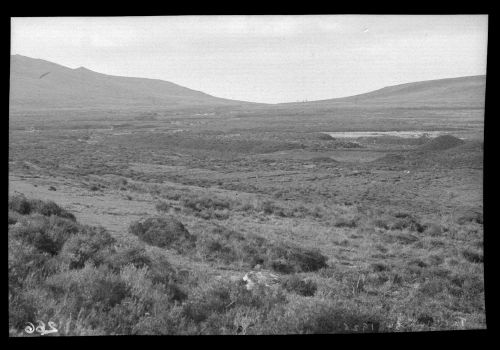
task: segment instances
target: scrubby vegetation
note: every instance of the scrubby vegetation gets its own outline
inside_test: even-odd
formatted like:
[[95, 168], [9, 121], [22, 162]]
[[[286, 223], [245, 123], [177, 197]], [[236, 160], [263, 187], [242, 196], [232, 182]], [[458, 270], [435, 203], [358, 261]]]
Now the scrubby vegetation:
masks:
[[[438, 255], [429, 255], [428, 260], [413, 259], [399, 269], [386, 263], [374, 263], [363, 274], [352, 274], [327, 265], [327, 258], [319, 252], [283, 242], [275, 242], [255, 234], [243, 234], [218, 225], [195, 237], [177, 220], [171, 216], [151, 218], [132, 223], [129, 230], [146, 243], [120, 243], [101, 227], [91, 227], [57, 215], [43, 215], [21, 203], [34, 203], [26, 198], [9, 198], [9, 280], [9, 326], [11, 335], [23, 335], [22, 330], [28, 320], [53, 320], [63, 335], [134, 334], [269, 334], [370, 332], [429, 329], [436, 327], [460, 327], [446, 322], [448, 316], [439, 314], [426, 300], [441, 300], [456, 309], [481, 308], [484, 286], [477, 268], [483, 257], [477, 250], [462, 250], [465, 261], [470, 261], [472, 265], [457, 261], [460, 266], [455, 269], [444, 268], [444, 259]], [[263, 268], [273, 270], [282, 276], [280, 284], [274, 287], [259, 286], [248, 291], [241, 277], [237, 279], [211, 276], [193, 271], [186, 273], [171, 264], [160, 251], [150, 250], [147, 246], [157, 246], [212, 261], [249, 268], [258, 263]], [[375, 306], [370, 296], [378, 291], [391, 292], [416, 281], [421, 281], [410, 304], [396, 304], [389, 308]], [[38, 200], [36, 208], [54, 206]], [[65, 210], [58, 207], [57, 213], [68, 216]], [[312, 278], [303, 276], [309, 272], [316, 272]], [[327, 286], [324, 281], [334, 281]]]
[[17, 195], [15, 196], [9, 197], [8, 205], [9, 209], [18, 213], [24, 215], [32, 213], [38, 213], [45, 216], [49, 216], [53, 215], [69, 219], [74, 221], [75, 219], [74, 215], [68, 211], [62, 208], [55, 203], [51, 201], [43, 201], [36, 199], [28, 199], [22, 195]]
[[224, 263], [235, 263], [239, 262], [244, 264], [248, 267], [252, 267], [258, 264], [262, 266], [282, 273], [305, 272], [315, 271], [327, 266], [327, 258], [316, 249], [309, 249], [297, 246], [290, 243], [280, 242], [272, 242], [256, 234], [244, 235], [238, 232], [219, 226], [208, 232], [205, 232], [197, 242], [197, 248], [200, 254], [206, 258], [220, 261]]
[[[336, 110], [333, 125], [331, 110], [301, 111], [294, 115], [215, 111], [215, 115], [197, 117], [185, 111], [158, 111], [157, 118], [147, 121], [140, 118], [146, 111], [112, 113], [113, 125], [121, 130], [109, 130], [110, 114], [90, 110], [82, 119], [45, 112], [42, 118], [24, 117], [9, 119], [9, 191], [66, 203], [78, 217], [78, 223], [70, 212], [53, 203], [16, 196], [9, 198], [9, 323], [11, 335], [23, 335], [24, 321], [53, 320], [62, 335], [121, 334], [256, 334], [419, 331], [485, 328], [483, 263], [487, 247], [483, 247], [482, 167], [482, 141], [469, 141], [467, 137], [481, 134], [482, 110], [388, 110]], [[464, 143], [448, 139], [386, 137], [318, 140], [322, 132], [337, 131], [413, 130], [419, 124], [430, 130], [441, 130], [453, 118], [450, 131], [466, 139]], [[279, 276], [277, 285], [246, 290], [241, 277], [258, 268]], [[98, 224], [105, 228], [85, 226], [81, 223]], [[38, 132], [27, 133], [32, 124]]]
[[283, 281], [283, 286], [287, 291], [296, 293], [303, 296], [312, 296], [316, 293], [317, 289], [316, 283], [311, 280], [306, 280], [302, 279], [296, 275], [293, 275]]
[[[303, 301], [295, 299], [292, 294], [312, 296], [318, 287], [312, 282], [289, 278], [283, 288], [271, 289], [260, 287], [249, 292], [240, 281], [218, 280], [204, 281], [200, 276], [185, 280], [166, 260], [147, 252], [142, 245], [119, 246], [105, 229], [86, 226], [56, 215], [48, 217], [28, 211], [24, 205], [12, 206], [12, 211], [20, 215], [16, 224], [9, 225], [9, 326], [11, 335], [20, 335], [27, 320], [52, 319], [65, 335], [132, 334], [193, 334], [316, 333], [352, 331], [351, 327], [358, 327], [373, 322], [373, 316], [365, 315], [326, 302], [303, 305]], [[265, 240], [252, 237], [253, 241], [272, 251], [274, 255], [300, 270], [309, 271], [324, 266], [324, 257], [294, 248], [268, 245]], [[172, 221], [156, 220], [133, 224], [131, 231], [140, 232], [141, 237], [148, 237], [147, 230], [161, 234], [165, 228], [172, 228]], [[212, 233], [219, 238], [235, 236], [230, 242], [246, 240], [237, 233], [221, 230]], [[214, 249], [210, 242], [204, 242], [203, 249]], [[239, 253], [250, 247], [241, 245]], [[195, 289], [186, 287], [196, 282]], [[19, 203], [17, 199], [11, 198], [12, 203]], [[217, 251], [225, 252], [219, 247]]]
[[188, 250], [194, 246], [196, 238], [195, 236], [191, 235], [181, 222], [172, 217], [156, 217], [145, 219], [147, 220], [133, 222], [129, 228], [129, 232], [134, 235], [138, 236], [139, 239], [148, 244], [163, 248], [174, 248], [180, 251]]

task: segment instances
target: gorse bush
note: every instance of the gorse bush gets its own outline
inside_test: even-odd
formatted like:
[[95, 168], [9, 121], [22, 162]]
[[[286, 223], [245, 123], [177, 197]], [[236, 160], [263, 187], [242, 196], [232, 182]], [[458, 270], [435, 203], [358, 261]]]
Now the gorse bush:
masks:
[[9, 197], [9, 204], [8, 202], [9, 209], [14, 211], [20, 214], [25, 215], [32, 213], [38, 213], [45, 216], [49, 216], [53, 215], [69, 219], [75, 221], [75, 216], [55, 203], [51, 201], [43, 201], [35, 199], [28, 199], [20, 194], [15, 196]]
[[302, 247], [289, 243], [280, 242], [272, 245], [268, 251], [269, 256], [269, 260], [268, 264], [276, 271], [286, 273], [307, 272], [316, 271], [327, 266], [327, 262], [328, 258], [322, 254], [319, 249], [311, 249]]
[[23, 196], [22, 196], [16, 195], [18, 196], [9, 197], [9, 200], [8, 205], [9, 209], [14, 211], [20, 214], [25, 215], [30, 214], [32, 207], [31, 208], [31, 203]]
[[136, 245], [138, 246], [128, 246], [114, 252], [115, 253], [106, 257], [105, 260], [106, 264], [116, 271], [121, 271], [119, 270], [127, 265], [132, 265], [138, 268], [141, 268], [145, 266], [152, 266], [152, 261], [145, 251], [144, 247]]
[[293, 275], [288, 278], [284, 280], [282, 284], [285, 289], [290, 292], [293, 292], [300, 295], [305, 296], [313, 296], [317, 290], [317, 286], [315, 282], [311, 280], [306, 280], [302, 279], [296, 275]]
[[91, 264], [88, 264], [81, 269], [73, 269], [48, 277], [45, 284], [54, 297], [58, 299], [65, 297], [72, 302], [66, 305], [66, 311], [73, 313], [78, 313], [81, 308], [88, 309], [96, 309], [102, 311], [108, 310], [120, 302], [130, 294], [126, 284], [118, 275], [111, 273], [108, 267], [104, 266], [96, 267]]
[[462, 252], [463, 257], [468, 261], [474, 263], [482, 263], [483, 261], [483, 254], [480, 252], [470, 249], [464, 249]]
[[162, 201], [155, 204], [155, 208], [158, 212], [162, 213], [164, 212], [168, 212], [171, 207], [168, 203]]
[[334, 226], [337, 227], [342, 227], [353, 228], [357, 226], [357, 221], [354, 219], [350, 219], [342, 218], [343, 217], [336, 219]]
[[341, 333], [378, 332], [381, 330], [382, 318], [375, 312], [365, 308], [352, 302], [342, 303], [327, 299], [303, 298], [298, 297], [292, 299], [282, 308], [274, 308], [256, 332], [267, 334], [318, 334]]
[[21, 214], [10, 209], [9, 208], [8, 215], [8, 223], [9, 225], [13, 225], [17, 223], [21, 217]]
[[234, 203], [226, 199], [207, 197], [203, 196], [201, 197], [192, 197], [184, 198], [181, 202], [182, 205], [190, 211], [196, 216], [202, 218], [206, 220], [212, 219], [223, 220], [229, 218], [229, 209], [233, 207]]
[[230, 201], [218, 198], [206, 197], [200, 197], [198, 198], [186, 198], [182, 200], [182, 205], [196, 212], [200, 212], [204, 209], [212, 209], [216, 210], [231, 209], [231, 203]]
[[333, 141], [336, 139], [331, 136], [331, 135], [324, 133], [318, 133], [317, 132], [316, 137], [318, 140], [329, 141]]
[[259, 315], [264, 315], [270, 312], [274, 308], [287, 303], [286, 295], [280, 290], [270, 290], [262, 287], [249, 291], [240, 283], [234, 283], [227, 281], [214, 281], [208, 284], [198, 286], [192, 293], [190, 297], [183, 306], [182, 313], [184, 317], [196, 324], [196, 329], [203, 329], [208, 333], [220, 333], [222, 328], [224, 333], [233, 334], [237, 333], [237, 325], [236, 320], [239, 310], [244, 310], [247, 314], [253, 311]]
[[474, 211], [476, 210], [467, 210], [469, 211], [464, 211], [457, 216], [456, 222], [461, 225], [467, 224], [468, 223], [472, 223], [483, 224], [483, 216], [482, 212]]
[[31, 244], [41, 251], [54, 255], [60, 251], [65, 241], [72, 235], [76, 234], [80, 228], [80, 227], [70, 220], [55, 216], [48, 217], [37, 214], [31, 214], [29, 217], [20, 219], [21, 224], [23, 225], [12, 228], [11, 235], [27, 243]]
[[129, 232], [137, 237], [145, 243], [163, 248], [171, 248], [181, 252], [189, 250], [193, 248], [196, 240], [196, 236], [190, 234], [181, 222], [172, 217], [157, 217], [153, 218], [149, 218], [142, 221], [134, 221], [129, 227]]
[[50, 254], [40, 251], [36, 248], [34, 246], [13, 238], [9, 238], [8, 247], [8, 267], [9, 291], [12, 289], [16, 290], [21, 289], [26, 282], [26, 278], [31, 275], [36, 280], [37, 278], [41, 278], [57, 271], [57, 265], [52, 263], [53, 258]]
[[258, 201], [253, 207], [253, 210], [263, 213], [267, 215], [274, 215], [287, 218], [290, 217], [304, 217], [308, 215], [318, 218], [322, 216], [321, 209], [317, 207], [310, 209], [302, 205], [296, 206], [288, 206], [269, 200]]
[[51, 201], [45, 202], [37, 201], [32, 204], [32, 210], [46, 216], [50, 216], [53, 215], [64, 218], [69, 219], [74, 221], [75, 219], [73, 214], [63, 209], [55, 203]]
[[196, 249], [199, 254], [206, 259], [219, 261], [224, 263], [241, 262], [252, 267], [258, 264], [282, 273], [306, 272], [318, 270], [326, 266], [327, 259], [318, 249], [309, 249], [297, 246], [290, 243], [279, 242], [272, 242], [256, 234], [248, 234], [244, 235], [238, 232], [221, 226], [217, 226], [211, 230], [207, 230], [196, 242]]
[[88, 261], [92, 262], [95, 266], [102, 264], [110, 254], [114, 252], [113, 245], [116, 241], [108, 232], [101, 228], [93, 228], [85, 227], [81, 233], [74, 235], [67, 240], [64, 245], [61, 252], [61, 259], [69, 264], [70, 269], [82, 268]]

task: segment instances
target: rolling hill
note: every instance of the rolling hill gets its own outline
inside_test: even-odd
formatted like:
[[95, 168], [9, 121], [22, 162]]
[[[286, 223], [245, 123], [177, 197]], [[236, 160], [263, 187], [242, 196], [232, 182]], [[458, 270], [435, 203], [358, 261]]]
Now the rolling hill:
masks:
[[244, 102], [218, 98], [204, 93], [186, 88], [170, 82], [153, 79], [125, 77], [108, 75], [95, 72], [83, 67], [73, 69], [44, 60], [31, 58], [19, 55], [11, 55], [10, 104], [11, 110], [86, 108], [112, 108], [151, 107], [216, 106], [248, 104]]
[[230, 100], [216, 97], [163, 80], [115, 76], [98, 73], [82, 67], [73, 69], [47, 61], [19, 55], [11, 55], [10, 97], [10, 111], [54, 109], [91, 109], [158, 108], [211, 107], [227, 106], [262, 107], [269, 109], [319, 108], [323, 109], [342, 107], [427, 108], [484, 108], [486, 76], [473, 76], [416, 82], [386, 87], [378, 90], [354, 96], [298, 103], [285, 103], [273, 105]]
[[409, 107], [422, 108], [426, 107], [439, 108], [484, 108], [485, 98], [486, 76], [483, 75], [415, 82], [386, 87], [367, 93], [341, 98], [313, 101], [299, 104], [303, 106], [316, 107], [358, 106], [363, 107]]

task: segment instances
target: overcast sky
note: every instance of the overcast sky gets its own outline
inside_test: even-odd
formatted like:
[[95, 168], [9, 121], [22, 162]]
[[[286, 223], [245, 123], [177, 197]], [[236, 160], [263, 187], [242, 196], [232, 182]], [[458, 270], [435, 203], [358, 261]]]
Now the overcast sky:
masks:
[[274, 103], [342, 97], [365, 92], [391, 85], [415, 81], [486, 74], [487, 15], [443, 16], [396, 16], [336, 15], [332, 16], [200, 16], [158, 17], [74, 17], [12, 18], [12, 30], [11, 53], [47, 60], [73, 68], [82, 66], [105, 74], [163, 79], [220, 97], [241, 100]]

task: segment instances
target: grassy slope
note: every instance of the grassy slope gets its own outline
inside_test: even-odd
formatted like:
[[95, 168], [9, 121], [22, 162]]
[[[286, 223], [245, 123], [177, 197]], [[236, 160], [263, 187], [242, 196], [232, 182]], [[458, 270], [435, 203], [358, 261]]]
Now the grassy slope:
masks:
[[319, 106], [352, 105], [364, 106], [403, 107], [432, 107], [437, 108], [442, 107], [455, 108], [459, 107], [474, 108], [484, 108], [486, 76], [471, 76], [409, 83], [386, 87], [378, 90], [349, 97], [316, 101], [305, 103], [303, 105], [309, 107]]

